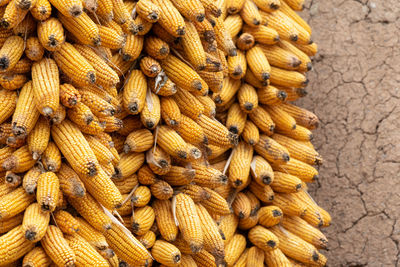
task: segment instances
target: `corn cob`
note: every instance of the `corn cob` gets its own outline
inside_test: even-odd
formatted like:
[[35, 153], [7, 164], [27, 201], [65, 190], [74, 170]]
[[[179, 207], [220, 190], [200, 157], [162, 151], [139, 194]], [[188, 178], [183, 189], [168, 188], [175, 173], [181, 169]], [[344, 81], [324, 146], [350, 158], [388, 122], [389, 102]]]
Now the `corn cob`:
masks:
[[162, 40], [158, 38], [153, 36], [150, 36], [145, 39], [144, 48], [145, 52], [151, 56], [152, 57], [159, 60], [165, 59], [168, 55], [170, 51], [169, 46], [167, 43]]
[[172, 244], [162, 240], [157, 240], [153, 246], [151, 251], [154, 258], [159, 262], [166, 265], [167, 266], [175, 266], [181, 263], [181, 254], [178, 248], [173, 245]]
[[[37, 61], [41, 60], [44, 54], [44, 48], [37, 37], [29, 37], [26, 42], [25, 54], [27, 57], [28, 58], [33, 61]], [[14, 72], [16, 67], [17, 69], [17, 64], [14, 68]]]
[[35, 5], [34, 5], [30, 11], [33, 17], [38, 20], [41, 21], [43, 21], [50, 17], [52, 9], [51, 6], [50, 2], [47, 0], [37, 0]]
[[265, 257], [264, 259], [266, 264], [268, 264], [268, 266], [276, 267], [281, 266], [286, 267], [293, 266], [292, 264], [282, 251], [278, 248], [277, 249], [268, 251], [265, 251]]
[[131, 202], [132, 202], [135, 207], [142, 207], [146, 206], [149, 202], [151, 198], [151, 192], [148, 186], [139, 186], [134, 192], [134, 193], [132, 196]]
[[161, 118], [160, 102], [159, 97], [155, 94], [151, 92], [150, 91], [146, 97], [146, 101], [142, 111], [140, 115], [141, 120], [143, 125], [147, 127], [149, 129], [154, 129], [158, 124]]
[[178, 226], [185, 240], [189, 245], [191, 250], [196, 253], [202, 249], [203, 245], [203, 233], [201, 229], [197, 227], [200, 223], [200, 219], [196, 211], [195, 205], [192, 199], [187, 195], [183, 193], [176, 195], [176, 217], [178, 222]]
[[245, 3], [244, 4], [243, 7], [240, 12], [240, 15], [242, 19], [246, 22], [246, 24], [252, 27], [256, 27], [260, 25], [262, 19], [255, 2], [247, 0], [243, 2]]
[[34, 248], [34, 243], [29, 241], [24, 238], [24, 234], [22, 230], [22, 226], [17, 226], [5, 234], [0, 237], [0, 245], [1, 243], [0, 252], [1, 250], [0, 259], [0, 265], [6, 266], [20, 258]]
[[67, 241], [69, 246], [72, 250], [76, 256], [76, 265], [79, 266], [109, 266], [106, 260], [83, 238], [77, 235], [71, 236], [73, 235], [69, 235], [65, 237]]
[[42, 173], [38, 178], [37, 185], [37, 192], [36, 197], [37, 201], [40, 205], [41, 208], [44, 212], [47, 211], [53, 212], [55, 210], [58, 198], [59, 198], [59, 186], [60, 188], [58, 177], [52, 172]]
[[38, 25], [38, 38], [41, 44], [46, 50], [51, 51], [57, 51], [61, 49], [61, 47], [65, 41], [64, 31], [62, 23], [56, 18], [48, 18], [50, 19], [46, 20]]
[[79, 231], [80, 229], [80, 225], [78, 221], [69, 213], [67, 211], [59, 210], [54, 213], [54, 219], [57, 225], [63, 233], [64, 234], [68, 235], [72, 235]]
[[0, 118], [0, 122], [2, 123], [4, 122], [15, 112], [17, 103], [17, 96], [16, 92], [11, 91], [3, 89], [1, 90], [0, 91], [0, 96], [3, 101], [2, 101], [1, 105]]
[[142, 235], [148, 232], [153, 224], [155, 219], [155, 213], [152, 207], [148, 206], [146, 206], [135, 209], [134, 213], [132, 217], [132, 224], [133, 232], [137, 235]]
[[50, 258], [43, 249], [42, 247], [36, 247], [33, 249], [24, 256], [22, 264], [23, 267], [34, 267], [43, 266], [47, 267], [51, 265], [52, 261]]
[[230, 241], [226, 244], [225, 249], [225, 262], [226, 262], [228, 266], [233, 266], [234, 264], [239, 258], [242, 253], [245, 249], [246, 243], [245, 237], [244, 236], [239, 234], [235, 234]]
[[24, 238], [32, 242], [36, 242], [42, 239], [45, 235], [49, 224], [50, 218], [50, 213], [46, 212], [43, 212], [41, 207], [38, 203], [34, 203], [28, 206], [24, 214], [22, 225], [22, 230], [24, 234]]
[[53, 56], [59, 68], [69, 77], [78, 85], [83, 86], [89, 85], [95, 83], [96, 79], [95, 69], [90, 64], [71, 44], [66, 42], [61, 47], [59, 50], [54, 52]]
[[170, 34], [176, 37], [177, 37], [181, 36], [185, 34], [185, 24], [184, 20], [182, 16], [170, 0], [166, 1], [154, 0], [151, 1], [160, 8], [160, 14], [159, 19], [158, 21], [163, 28]]
[[57, 147], [53, 142], [49, 142], [47, 147], [42, 156], [41, 160], [45, 169], [48, 171], [56, 172], [60, 169], [61, 163], [61, 155], [59, 150]]
[[58, 265], [67, 266], [74, 266], [76, 262], [76, 256], [74, 252], [68, 244], [67, 240], [65, 240], [62, 233], [60, 229], [55, 226], [50, 225], [47, 230], [45, 235], [41, 241], [41, 244], [45, 251], [47, 255], [49, 255], [53, 262]]
[[150, 256], [146, 249], [141, 244], [133, 235], [123, 229], [121, 225], [112, 224], [112, 228], [104, 233], [104, 234], [111, 248], [115, 251], [118, 256], [129, 264], [136, 265], [145, 265], [149, 264]]

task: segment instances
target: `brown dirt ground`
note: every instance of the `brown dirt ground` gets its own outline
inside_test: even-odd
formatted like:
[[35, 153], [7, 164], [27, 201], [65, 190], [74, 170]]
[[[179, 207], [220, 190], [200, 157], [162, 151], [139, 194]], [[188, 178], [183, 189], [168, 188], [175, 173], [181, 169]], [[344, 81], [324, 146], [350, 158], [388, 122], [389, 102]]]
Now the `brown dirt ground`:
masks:
[[400, 116], [400, 0], [314, 0], [308, 2], [303, 15], [313, 27], [313, 38], [319, 46], [319, 53], [314, 60], [314, 70], [309, 74], [310, 84], [308, 88], [309, 94], [304, 100], [300, 101], [300, 105], [314, 111], [321, 119], [321, 126], [316, 132], [314, 142], [326, 161], [320, 169], [320, 181], [312, 190], [317, 202], [332, 213], [333, 223], [325, 232], [329, 239], [331, 249], [327, 253], [329, 266], [400, 266]]

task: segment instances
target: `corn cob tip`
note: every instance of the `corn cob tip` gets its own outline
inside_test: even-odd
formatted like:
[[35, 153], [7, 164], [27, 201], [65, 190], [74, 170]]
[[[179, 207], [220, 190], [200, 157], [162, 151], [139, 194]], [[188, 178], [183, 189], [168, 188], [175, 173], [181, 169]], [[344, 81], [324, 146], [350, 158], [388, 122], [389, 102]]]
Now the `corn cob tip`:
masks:
[[185, 35], [185, 27], [179, 26], [177, 30], [176, 31], [177, 35], [181, 36]]
[[307, 86], [309, 82], [309, 79], [307, 79], [303, 82], [302, 83], [303, 86]]
[[239, 141], [239, 136], [237, 134], [230, 132], [229, 131], [228, 138], [230, 142], [233, 146], [237, 146], [237, 145]]
[[281, 217], [282, 216], [282, 212], [280, 210], [276, 209], [272, 211], [272, 215], [275, 217]]
[[307, 71], [311, 71], [312, 69], [312, 64], [313, 63], [309, 62], [307, 64]]
[[0, 71], [4, 71], [4, 70], [8, 69], [10, 62], [9, 58], [7, 57], [9, 56], [4, 55], [6, 56], [2, 56], [0, 59]]
[[69, 8], [69, 12], [73, 17], [77, 17], [81, 15], [83, 11], [82, 8], [82, 6], [77, 5], [73, 5], [73, 6]]
[[261, 22], [259, 22], [261, 21], [255, 18], [253, 20], [253, 24], [257, 26], [260, 25]]
[[50, 107], [44, 107], [42, 110], [43, 114], [46, 116], [51, 116], [53, 114], [54, 110]]
[[34, 160], [38, 160], [40, 156], [40, 154], [39, 153], [34, 151], [33, 153], [32, 151], [32, 157]]
[[121, 171], [118, 167], [114, 167], [114, 173], [112, 174], [112, 178], [117, 179], [121, 179], [122, 177], [122, 173]]
[[25, 238], [30, 241], [31, 241], [35, 240], [36, 236], [37, 233], [32, 230], [26, 230], [25, 233]]
[[27, 185], [25, 188], [26, 193], [31, 195], [34, 194], [36, 187], [35, 185]]
[[291, 40], [295, 42], [298, 40], [298, 35], [296, 34], [291, 34], [290, 39]]
[[279, 91], [277, 95], [278, 99], [282, 100], [280, 101], [285, 101], [287, 97], [287, 93], [284, 91]]
[[109, 259], [114, 257], [115, 256], [115, 252], [110, 248], [104, 248], [106, 249], [99, 250], [99, 253], [105, 258]]
[[270, 74], [265, 72], [264, 73], [263, 72], [261, 76], [264, 81], [266, 81], [270, 78]]
[[8, 173], [5, 178], [5, 181], [9, 184], [17, 184], [18, 182], [19, 180], [20, 182], [20, 177], [14, 173], [10, 172], [12, 173]]
[[234, 46], [234, 48], [230, 48], [228, 52], [228, 55], [232, 57], [235, 56], [237, 56], [237, 50]]
[[274, 248], [278, 245], [277, 244], [274, 240], [268, 240], [267, 243], [268, 246], [272, 248]]
[[270, 8], [274, 10], [278, 10], [280, 6], [275, 3], [271, 3], [270, 6]]
[[271, 184], [272, 180], [272, 178], [268, 175], [263, 175], [261, 178], [263, 183], [266, 185], [267, 185]]
[[9, 157], [3, 162], [2, 167], [3, 169], [7, 171], [11, 170], [15, 168], [17, 163], [17, 158], [15, 156], [11, 156]]

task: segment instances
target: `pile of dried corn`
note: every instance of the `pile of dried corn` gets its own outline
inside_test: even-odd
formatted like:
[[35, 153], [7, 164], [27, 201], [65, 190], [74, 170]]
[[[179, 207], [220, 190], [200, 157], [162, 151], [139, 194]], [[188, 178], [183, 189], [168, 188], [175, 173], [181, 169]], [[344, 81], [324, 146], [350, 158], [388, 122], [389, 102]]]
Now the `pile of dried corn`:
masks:
[[305, 95], [306, 78], [303, 74], [312, 68], [309, 56], [316, 54], [316, 45], [310, 41], [310, 27], [293, 11], [302, 9], [302, 0], [141, 0], [137, 2], [117, 0], [6, 0], [1, 3], [0, 58], [0, 162], [2, 178], [0, 189], [0, 266], [50, 266], [150, 266], [154, 261], [166, 266], [274, 266], [323, 266], [327, 259], [317, 251], [326, 247], [327, 240], [317, 227], [329, 226], [330, 216], [308, 196], [306, 183], [314, 180], [319, 173], [310, 165], [322, 163], [310, 140], [319, 120], [313, 113], [288, 103]]

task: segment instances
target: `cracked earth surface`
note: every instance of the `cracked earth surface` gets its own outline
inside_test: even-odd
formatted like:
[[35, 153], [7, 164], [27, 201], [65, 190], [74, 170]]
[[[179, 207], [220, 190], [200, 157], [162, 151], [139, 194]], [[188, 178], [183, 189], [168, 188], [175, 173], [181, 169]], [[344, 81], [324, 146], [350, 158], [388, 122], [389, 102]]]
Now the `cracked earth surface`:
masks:
[[310, 84], [308, 88], [309, 94], [306, 98], [299, 101], [300, 105], [313, 111], [320, 117], [321, 123], [320, 127], [315, 133], [314, 143], [325, 160], [320, 169], [320, 180], [312, 189], [312, 193], [319, 204], [330, 212], [333, 218], [333, 224], [324, 231], [329, 238], [330, 250], [325, 253], [329, 259], [328, 266], [400, 266], [400, 91], [400, 0], [314, 0], [308, 2], [303, 15], [313, 28], [313, 38], [319, 46], [319, 53], [314, 60], [314, 70], [309, 74]]

